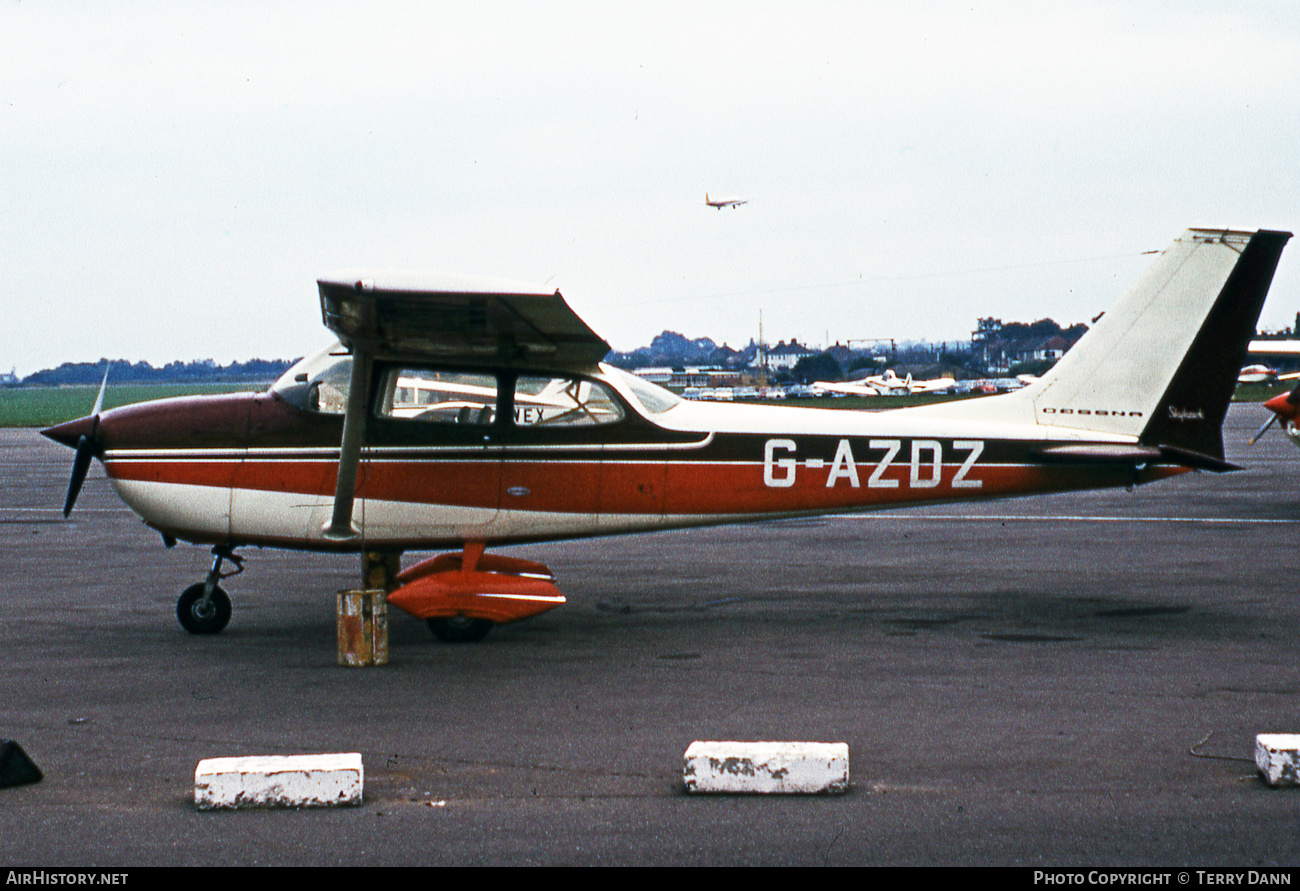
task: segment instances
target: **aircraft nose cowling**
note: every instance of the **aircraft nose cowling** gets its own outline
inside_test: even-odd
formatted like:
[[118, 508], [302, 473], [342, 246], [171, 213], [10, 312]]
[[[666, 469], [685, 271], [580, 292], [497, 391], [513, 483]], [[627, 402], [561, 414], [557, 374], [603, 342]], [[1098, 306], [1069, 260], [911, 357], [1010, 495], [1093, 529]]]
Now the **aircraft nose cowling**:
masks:
[[1262, 405], [1283, 419], [1295, 421], [1300, 410], [1300, 405], [1292, 398], [1296, 393], [1292, 392], [1274, 397]]
[[95, 425], [95, 416], [87, 416], [41, 430], [41, 435], [70, 448], [76, 448], [82, 436], [92, 436]]
[[129, 405], [107, 411], [100, 416], [98, 436], [105, 450], [144, 448], [243, 448], [247, 446], [250, 408], [256, 396], [253, 392], [221, 395], [176, 397]]

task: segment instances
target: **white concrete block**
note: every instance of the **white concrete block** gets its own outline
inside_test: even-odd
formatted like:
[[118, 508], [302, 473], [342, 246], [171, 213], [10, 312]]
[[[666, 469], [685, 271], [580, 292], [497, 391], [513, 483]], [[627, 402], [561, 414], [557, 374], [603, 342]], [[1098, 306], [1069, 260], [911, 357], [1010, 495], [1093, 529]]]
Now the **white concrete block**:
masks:
[[694, 741], [684, 754], [684, 781], [688, 792], [793, 794], [841, 793], [847, 791], [849, 783], [848, 748], [846, 743], [776, 741]]
[[1256, 736], [1255, 761], [1257, 768], [1271, 786], [1289, 785], [1300, 785], [1300, 734], [1261, 734]]
[[230, 757], [206, 759], [199, 762], [195, 772], [195, 803], [199, 810], [244, 808], [319, 807], [362, 804], [364, 774], [361, 753], [335, 754]]

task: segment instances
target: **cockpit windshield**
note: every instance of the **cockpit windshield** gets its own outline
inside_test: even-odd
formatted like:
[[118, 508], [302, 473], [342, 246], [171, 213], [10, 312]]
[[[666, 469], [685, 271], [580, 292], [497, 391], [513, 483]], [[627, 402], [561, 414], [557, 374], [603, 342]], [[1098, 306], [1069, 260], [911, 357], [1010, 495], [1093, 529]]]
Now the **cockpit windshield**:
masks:
[[344, 414], [352, 366], [352, 357], [349, 351], [338, 341], [325, 349], [296, 363], [281, 376], [270, 390], [297, 408], [329, 414]]
[[613, 366], [601, 364], [600, 368], [607, 378], [619, 389], [622, 394], [641, 409], [645, 414], [656, 415], [671, 409], [682, 403], [681, 398], [669, 391], [635, 375]]

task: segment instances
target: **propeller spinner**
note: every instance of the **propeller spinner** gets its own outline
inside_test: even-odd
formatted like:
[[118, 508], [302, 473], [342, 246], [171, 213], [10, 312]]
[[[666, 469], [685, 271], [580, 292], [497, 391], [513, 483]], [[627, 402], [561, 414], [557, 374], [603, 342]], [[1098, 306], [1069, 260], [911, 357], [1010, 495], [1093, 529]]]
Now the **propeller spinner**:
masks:
[[1300, 412], [1300, 385], [1298, 385], [1288, 393], [1274, 397], [1263, 403], [1264, 407], [1270, 410], [1272, 414], [1250, 440], [1248, 444], [1253, 445], [1279, 418], [1289, 422], [1295, 423]]
[[[91, 415], [85, 418], [43, 432], [58, 441], [65, 441], [57, 433], [76, 433], [81, 430], [77, 435], [72, 473], [63, 510], [64, 518], [69, 516], [84, 483], [91, 461], [99, 453], [101, 445], [98, 439], [99, 425], [99, 417], [103, 403], [109, 369], [107, 365]], [[64, 428], [75, 428], [69, 431]]]

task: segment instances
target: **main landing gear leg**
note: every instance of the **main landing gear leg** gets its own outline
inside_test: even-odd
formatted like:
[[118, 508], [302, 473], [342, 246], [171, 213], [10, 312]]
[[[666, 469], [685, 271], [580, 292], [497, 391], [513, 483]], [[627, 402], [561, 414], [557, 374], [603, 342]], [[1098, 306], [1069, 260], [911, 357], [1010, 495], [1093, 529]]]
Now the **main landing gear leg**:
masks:
[[362, 563], [362, 588], [370, 590], [381, 589], [388, 593], [396, 589], [400, 584], [397, 577], [401, 571], [400, 563], [403, 551], [363, 551], [361, 555]]
[[[217, 546], [212, 549], [214, 561], [205, 581], [189, 586], [181, 595], [177, 604], [177, 616], [182, 627], [192, 634], [215, 634], [224, 629], [230, 620], [232, 609], [229, 597], [218, 585], [219, 580], [238, 574], [243, 571], [243, 559], [235, 554], [230, 546]], [[224, 574], [220, 571], [224, 560], [229, 560], [237, 567], [234, 571]]]

